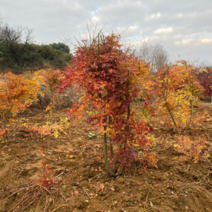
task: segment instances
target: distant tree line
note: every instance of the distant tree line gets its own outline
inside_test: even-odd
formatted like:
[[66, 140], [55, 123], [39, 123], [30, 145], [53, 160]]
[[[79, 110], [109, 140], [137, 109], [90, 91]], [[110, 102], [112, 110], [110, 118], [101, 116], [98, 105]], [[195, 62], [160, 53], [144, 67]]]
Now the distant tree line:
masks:
[[55, 67], [61, 67], [65, 66], [69, 63], [70, 64], [73, 56], [70, 52], [70, 47], [63, 43], [41, 44], [41, 45], [33, 43], [32, 30], [22, 27], [12, 27], [7, 24], [3, 25], [0, 21], [0, 67], [9, 67], [15, 69], [21, 67], [41, 66], [47, 63]]

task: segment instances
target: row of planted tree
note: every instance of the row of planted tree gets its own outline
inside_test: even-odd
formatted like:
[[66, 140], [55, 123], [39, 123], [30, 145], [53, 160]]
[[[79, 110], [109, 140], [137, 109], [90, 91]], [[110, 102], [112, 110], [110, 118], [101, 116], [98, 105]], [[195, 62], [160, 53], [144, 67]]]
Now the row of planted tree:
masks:
[[[78, 87], [80, 94], [80, 98], [78, 102], [72, 105], [67, 115], [70, 120], [72, 116], [80, 117], [86, 113], [87, 122], [91, 124], [101, 132], [103, 141], [104, 156], [104, 160], [107, 172], [113, 176], [121, 174], [124, 167], [130, 166], [134, 162], [146, 162], [156, 167], [157, 160], [155, 155], [151, 150], [154, 140], [151, 135], [153, 128], [149, 122], [151, 118], [157, 116], [164, 123], [164, 127], [168, 127], [172, 126], [176, 134], [176, 138], [174, 142], [167, 138], [166, 142], [173, 143], [173, 148], [185, 154], [183, 160], [187, 159], [196, 162], [208, 156], [204, 139], [192, 140], [188, 137], [180, 134], [190, 128], [198, 128], [202, 121], [206, 120], [207, 113], [202, 114], [196, 113], [201, 96], [205, 91], [198, 80], [198, 76], [194, 68], [185, 61], [178, 61], [174, 64], [170, 65], [164, 65], [161, 69], [156, 72], [151, 72], [148, 64], [139, 60], [131, 49], [123, 47], [120, 43], [120, 36], [112, 34], [108, 37], [100, 33], [90, 40], [82, 40], [76, 48], [72, 66], [63, 71], [55, 70], [43, 70], [34, 73], [16, 76], [10, 73], [1, 76], [0, 93], [0, 101], [1, 123], [0, 135], [3, 141], [7, 142], [10, 133], [9, 130], [10, 123], [15, 121], [15, 117], [19, 112], [24, 110], [37, 100], [38, 94], [43, 95], [48, 90], [51, 94], [51, 102], [47, 109], [54, 113], [58, 97], [69, 87]], [[44, 136], [53, 133], [57, 139], [60, 132], [65, 132], [69, 126], [65, 119], [59, 123], [54, 123], [43, 126], [30, 126], [25, 124], [25, 128], [34, 133], [39, 133]]]

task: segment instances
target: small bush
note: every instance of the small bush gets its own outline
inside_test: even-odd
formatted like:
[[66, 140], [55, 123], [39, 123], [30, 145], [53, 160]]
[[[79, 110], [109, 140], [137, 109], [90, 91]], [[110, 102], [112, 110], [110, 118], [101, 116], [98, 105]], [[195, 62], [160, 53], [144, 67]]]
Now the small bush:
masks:
[[54, 60], [56, 56], [56, 53], [52, 47], [48, 45], [42, 45], [40, 46], [38, 51], [42, 58], [48, 60]]

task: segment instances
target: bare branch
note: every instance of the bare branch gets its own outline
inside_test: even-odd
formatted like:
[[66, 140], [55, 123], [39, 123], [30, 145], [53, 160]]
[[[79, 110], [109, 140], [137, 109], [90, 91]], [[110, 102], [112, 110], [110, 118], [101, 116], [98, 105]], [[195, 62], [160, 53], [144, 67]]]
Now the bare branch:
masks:
[[138, 57], [142, 60], [150, 64], [151, 66], [151, 70], [154, 71], [160, 69], [164, 64], [168, 63], [168, 55], [166, 51], [162, 45], [160, 44], [154, 44], [156, 45], [149, 44], [149, 41], [145, 42], [141, 42], [140, 47], [137, 52]]
[[1, 25], [0, 30], [0, 41], [2, 41], [4, 45], [8, 50], [9, 51], [9, 55], [15, 63], [19, 64], [19, 66], [21, 62], [21, 58], [24, 53], [26, 49], [26, 46], [29, 45], [32, 40], [32, 30], [21, 26], [16, 27], [12, 27], [7, 24], [3, 25]]

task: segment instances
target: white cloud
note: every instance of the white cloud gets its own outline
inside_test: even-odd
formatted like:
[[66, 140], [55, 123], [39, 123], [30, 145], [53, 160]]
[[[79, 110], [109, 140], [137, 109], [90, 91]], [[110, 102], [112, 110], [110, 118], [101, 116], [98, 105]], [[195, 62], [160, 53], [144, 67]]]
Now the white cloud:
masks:
[[169, 27], [170, 28], [162, 28], [158, 29], [153, 32], [155, 34], [164, 34], [173, 32], [173, 28]]
[[175, 15], [177, 16], [175, 17], [179, 18], [183, 18], [183, 14], [181, 13], [179, 13]]
[[194, 40], [192, 39], [186, 39], [188, 40], [177, 41], [176, 40], [175, 45], [180, 45], [178, 46], [182, 45], [180, 46], [185, 46], [190, 44], [194, 42]]
[[147, 19], [157, 19], [161, 17], [161, 13], [159, 12], [154, 14], [153, 14], [147, 17]]
[[212, 43], [212, 39], [201, 39], [202, 44], [203, 43], [207, 43], [205, 44], [209, 43]]
[[100, 21], [100, 18], [96, 16], [95, 16], [93, 17], [92, 18], [92, 22], [96, 23]]

